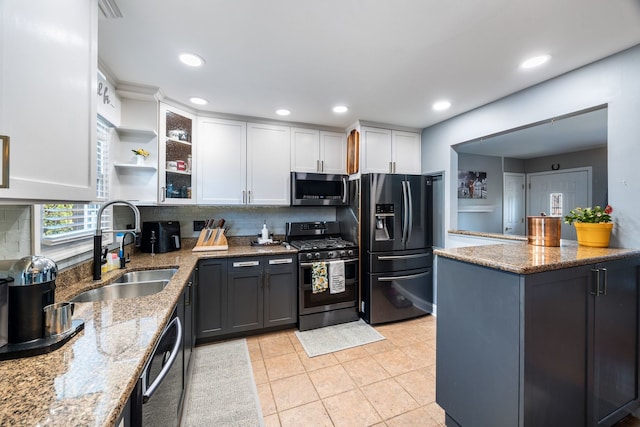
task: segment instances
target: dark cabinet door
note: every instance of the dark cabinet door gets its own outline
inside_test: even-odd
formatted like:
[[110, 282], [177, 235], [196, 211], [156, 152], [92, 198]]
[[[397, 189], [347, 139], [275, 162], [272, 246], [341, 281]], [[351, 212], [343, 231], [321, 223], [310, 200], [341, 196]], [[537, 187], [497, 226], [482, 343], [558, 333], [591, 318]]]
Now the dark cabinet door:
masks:
[[191, 359], [192, 352], [195, 342], [196, 335], [194, 326], [195, 322], [194, 297], [197, 278], [197, 268], [192, 274], [188, 284], [185, 288], [183, 297], [184, 301], [184, 345], [185, 377], [186, 378]]
[[198, 268], [198, 280], [196, 296], [196, 335], [197, 339], [206, 338], [219, 335], [226, 333], [227, 325], [227, 259], [211, 259], [200, 261]]
[[253, 330], [263, 327], [263, 287], [264, 283], [263, 278], [263, 267], [260, 259], [244, 258], [229, 259], [228, 272], [228, 278], [227, 282], [228, 286], [228, 332], [232, 333]]
[[573, 268], [525, 276], [526, 286], [524, 292], [524, 394], [524, 426], [586, 426], [587, 412], [586, 394], [588, 377], [587, 358], [589, 341], [587, 335], [587, 324], [589, 296], [588, 285], [590, 270], [589, 265]]
[[593, 329], [592, 333], [593, 345], [593, 378], [591, 382], [593, 402], [589, 407], [593, 409], [593, 425], [610, 425], [634, 409], [639, 397], [638, 346], [639, 330], [639, 320], [638, 267], [640, 263], [635, 259], [610, 262], [593, 268], [591, 289], [593, 304], [591, 314]]
[[264, 317], [264, 326], [267, 327], [295, 323], [297, 319], [297, 290], [296, 285], [297, 281], [296, 276], [297, 271], [293, 256], [284, 256], [280, 257], [269, 258], [266, 263], [265, 268]]

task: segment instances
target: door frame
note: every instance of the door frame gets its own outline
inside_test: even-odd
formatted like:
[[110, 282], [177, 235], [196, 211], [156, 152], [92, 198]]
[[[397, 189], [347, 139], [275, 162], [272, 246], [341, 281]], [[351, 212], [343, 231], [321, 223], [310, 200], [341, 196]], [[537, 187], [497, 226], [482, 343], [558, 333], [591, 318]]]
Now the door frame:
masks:
[[[527, 215], [527, 198], [529, 193], [527, 190], [527, 174], [519, 172], [503, 172], [503, 176], [502, 203], [502, 230], [505, 235], [505, 229], [505, 207], [506, 205], [505, 200], [506, 178], [508, 176], [515, 176], [523, 178], [523, 189], [522, 194], [523, 214], [525, 219]], [[526, 223], [523, 223], [523, 233], [520, 235], [526, 236]]]

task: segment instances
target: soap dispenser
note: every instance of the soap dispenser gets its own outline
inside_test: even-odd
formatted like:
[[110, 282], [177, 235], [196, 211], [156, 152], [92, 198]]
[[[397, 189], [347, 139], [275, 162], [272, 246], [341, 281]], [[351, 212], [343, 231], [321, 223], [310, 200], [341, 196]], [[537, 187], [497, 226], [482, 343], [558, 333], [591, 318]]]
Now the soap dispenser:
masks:
[[269, 238], [269, 233], [268, 229], [266, 225], [266, 219], [261, 230], [261, 237], [262, 241], [267, 241]]

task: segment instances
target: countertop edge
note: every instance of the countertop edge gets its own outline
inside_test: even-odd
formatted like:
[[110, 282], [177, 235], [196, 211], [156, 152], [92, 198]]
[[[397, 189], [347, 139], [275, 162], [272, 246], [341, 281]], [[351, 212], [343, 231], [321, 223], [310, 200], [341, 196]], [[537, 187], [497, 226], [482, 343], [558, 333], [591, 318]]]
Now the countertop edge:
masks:
[[517, 274], [527, 275], [616, 260], [632, 257], [640, 255], [640, 250], [621, 248], [584, 248], [572, 243], [565, 243], [560, 247], [542, 247], [523, 243], [517, 244], [506, 243], [494, 245], [475, 246], [456, 248], [443, 248], [434, 250], [434, 255]]

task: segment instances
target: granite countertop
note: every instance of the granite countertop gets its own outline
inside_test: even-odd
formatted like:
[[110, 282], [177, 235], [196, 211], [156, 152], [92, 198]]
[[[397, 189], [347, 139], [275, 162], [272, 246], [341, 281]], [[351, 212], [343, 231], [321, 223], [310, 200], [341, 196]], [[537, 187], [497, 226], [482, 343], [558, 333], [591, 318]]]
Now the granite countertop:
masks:
[[580, 246], [574, 241], [562, 240], [560, 247], [549, 247], [532, 245], [522, 242], [443, 249], [434, 250], [435, 255], [505, 271], [520, 274], [531, 274], [596, 263], [615, 260], [633, 256], [640, 255], [640, 250], [617, 248], [595, 248]]
[[524, 241], [525, 243], [528, 239], [527, 236], [513, 235], [495, 233], [481, 232], [466, 230], [449, 230], [448, 233], [451, 234], [455, 234], [476, 237], [490, 238], [499, 239], [519, 241]]
[[126, 269], [105, 273], [99, 282], [92, 282], [89, 271], [82, 280], [61, 273], [56, 281], [56, 302], [65, 301], [85, 290], [108, 284], [126, 271], [178, 267], [177, 272], [162, 292], [145, 297], [88, 303], [77, 303], [73, 318], [84, 320], [84, 329], [60, 348], [48, 354], [0, 362], [0, 377], [4, 386], [0, 401], [0, 425], [103, 426], [114, 425], [143, 370], [144, 365], [179, 299], [199, 259], [290, 254], [297, 254], [296, 250], [278, 246], [231, 245], [226, 251], [191, 252], [195, 240], [179, 251], [155, 255], [135, 253]]

